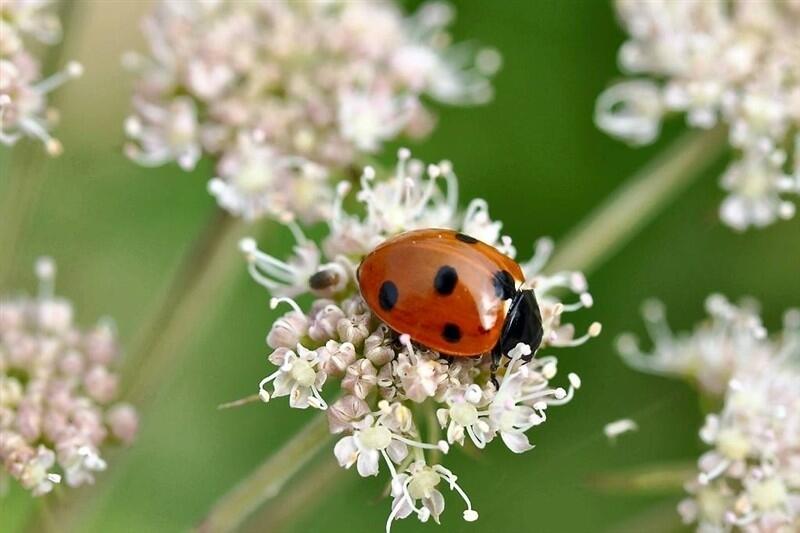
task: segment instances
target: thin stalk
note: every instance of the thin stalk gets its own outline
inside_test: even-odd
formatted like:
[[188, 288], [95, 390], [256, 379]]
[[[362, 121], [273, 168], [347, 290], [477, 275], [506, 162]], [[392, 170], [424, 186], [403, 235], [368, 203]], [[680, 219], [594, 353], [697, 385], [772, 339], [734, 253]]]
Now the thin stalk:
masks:
[[290, 497], [281, 500], [281, 507], [267, 506], [247, 521], [242, 529], [248, 533], [262, 533], [266, 531], [277, 533], [295, 524], [298, 516], [305, 516], [306, 504], [328, 494], [329, 487], [336, 486], [341, 490], [343, 482], [354, 481], [356, 477], [343, 475], [344, 471], [338, 464], [332, 455], [319, 459], [319, 464], [312, 464], [308, 475], [296, 476], [292, 482]]
[[[725, 132], [718, 128], [713, 130], [687, 133], [626, 182], [567, 236], [550, 262], [548, 271], [567, 269], [585, 272], [594, 270], [609, 259], [642, 229], [710, 165], [716, 160], [725, 146]], [[201, 531], [232, 531], [256, 509], [269, 501], [269, 506], [260, 513], [266, 515], [281, 509], [290, 501], [295, 507], [308, 509], [312, 501], [327, 490], [300, 490], [300, 484], [295, 484], [275, 498], [277, 486], [272, 477], [277, 472], [298, 472], [331, 437], [325, 433], [323, 421], [316, 419], [302, 432], [321, 431], [323, 436], [311, 443], [297, 438], [291, 440], [279, 451], [266, 459], [257, 471], [219, 501], [201, 527]], [[329, 487], [340, 477], [316, 471], [308, 473], [307, 482], [316, 484], [327, 483]], [[297, 462], [291, 465], [284, 464], [287, 457]], [[278, 480], [282, 487], [288, 479], [281, 477]], [[206, 524], [212, 524], [220, 529], [208, 529]], [[307, 501], [298, 501], [305, 496]]]
[[220, 533], [236, 530], [249, 516], [266, 502], [278, 494], [281, 490], [303, 466], [309, 462], [331, 439], [325, 413], [319, 413], [298, 433], [251, 474], [221, 498], [198, 528], [199, 533]]
[[683, 492], [685, 483], [697, 477], [697, 467], [694, 461], [641, 466], [630, 469], [596, 474], [586, 481], [590, 489], [609, 494], [679, 494]]
[[[427, 442], [436, 443], [441, 439], [441, 427], [438, 420], [434, 404], [430, 401], [426, 401], [424, 407], [424, 413], [427, 429]], [[432, 463], [438, 463], [441, 457], [441, 453], [440, 449], [430, 450], [430, 459]]]
[[36, 513], [36, 522], [38, 525], [38, 533], [55, 533], [59, 531], [56, 521], [48, 500], [43, 498], [39, 503]]
[[716, 128], [710, 130], [689, 132], [685, 134], [629, 179], [584, 219], [558, 246], [548, 266], [548, 271], [570, 270], [593, 271], [617, 253], [654, 218], [711, 165], [716, 161], [726, 145], [725, 129]]
[[169, 289], [141, 333], [125, 369], [125, 375], [129, 381], [125, 395], [126, 399], [136, 405], [143, 412], [147, 409], [145, 404], [188, 355], [186, 348], [193, 332], [197, 331], [210, 309], [208, 302], [215, 302], [220, 294], [224, 294], [222, 288], [229, 284], [235, 272], [244, 270], [241, 258], [237, 251], [237, 244], [244, 234], [247, 227], [243, 222], [218, 210], [208, 221], [182, 261]]
[[[12, 149], [7, 175], [8, 181], [0, 190], [0, 253], [3, 259], [0, 263], [0, 287], [5, 287], [13, 273], [20, 240], [32, 216], [45, 181], [44, 163], [51, 157], [46, 154], [44, 146], [38, 140], [22, 139]], [[65, 59], [68, 42], [81, 32], [73, 29], [80, 15], [80, 8], [75, 0], [65, 0], [60, 5], [58, 15], [62, 23], [63, 35], [60, 43], [47, 49], [43, 56], [41, 72], [50, 73], [62, 67]], [[48, 96], [49, 105], [55, 106], [59, 99], [57, 92]]]

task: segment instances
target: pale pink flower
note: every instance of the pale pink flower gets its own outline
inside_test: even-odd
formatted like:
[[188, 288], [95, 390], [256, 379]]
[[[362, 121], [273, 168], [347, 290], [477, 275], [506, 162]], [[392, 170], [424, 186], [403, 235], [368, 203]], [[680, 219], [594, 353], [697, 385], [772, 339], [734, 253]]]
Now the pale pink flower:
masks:
[[107, 321], [87, 331], [75, 325], [71, 303], [53, 296], [55, 266], [51, 260], [44, 258], [38, 261], [36, 270], [40, 280], [39, 296], [35, 297], [0, 298], [0, 461], [9, 474], [37, 496], [51, 491], [61, 481], [72, 487], [94, 482], [94, 474], [107, 468], [100, 450], [112, 437], [125, 444], [131, 444], [137, 431], [138, 417], [131, 405], [115, 403], [118, 381], [115, 369], [119, 354], [115, 332]]

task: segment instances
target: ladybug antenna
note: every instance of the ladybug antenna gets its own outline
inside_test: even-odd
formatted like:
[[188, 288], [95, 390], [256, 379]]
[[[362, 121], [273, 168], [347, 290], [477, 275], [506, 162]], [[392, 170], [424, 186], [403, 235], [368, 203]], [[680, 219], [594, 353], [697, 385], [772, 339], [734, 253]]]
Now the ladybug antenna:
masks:
[[305, 315], [299, 306], [296, 301], [291, 298], [287, 297], [273, 297], [270, 301], [270, 309], [276, 309], [280, 303], [287, 303], [297, 313], [301, 315]]

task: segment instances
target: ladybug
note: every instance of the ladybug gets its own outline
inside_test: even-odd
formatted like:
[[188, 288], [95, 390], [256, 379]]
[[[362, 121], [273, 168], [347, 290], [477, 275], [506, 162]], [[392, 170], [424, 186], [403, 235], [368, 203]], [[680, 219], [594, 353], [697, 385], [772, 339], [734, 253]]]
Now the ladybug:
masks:
[[465, 234], [445, 229], [423, 229], [403, 233], [382, 243], [365, 257], [358, 268], [357, 277], [362, 296], [371, 310], [394, 331], [407, 334], [416, 342], [449, 356], [476, 356], [492, 353], [493, 369], [498, 365], [501, 357], [521, 342], [530, 345], [532, 355], [540, 345], [543, 334], [541, 315], [533, 290], [523, 287], [524, 275], [519, 265], [493, 247]]

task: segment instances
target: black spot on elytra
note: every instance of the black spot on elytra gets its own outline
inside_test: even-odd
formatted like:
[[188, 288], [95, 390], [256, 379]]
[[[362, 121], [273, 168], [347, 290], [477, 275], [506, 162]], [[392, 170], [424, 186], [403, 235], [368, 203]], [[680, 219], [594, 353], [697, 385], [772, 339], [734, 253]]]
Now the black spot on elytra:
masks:
[[473, 237], [470, 236], [462, 233], [456, 233], [455, 238], [460, 241], [469, 244], [474, 244], [480, 241], [478, 241], [478, 240]]
[[455, 343], [461, 340], [462, 335], [460, 327], [458, 325], [451, 323], [446, 323], [443, 328], [442, 332], [442, 336], [444, 340], [451, 343]]
[[448, 265], [446, 265], [439, 268], [435, 276], [433, 283], [434, 289], [441, 295], [449, 295], [453, 292], [458, 281], [458, 275], [456, 269]]
[[379, 303], [382, 309], [388, 311], [392, 310], [396, 303], [399, 295], [397, 287], [392, 281], [384, 281], [381, 286], [379, 292]]
[[495, 272], [492, 278], [492, 282], [494, 287], [496, 296], [501, 299], [504, 300], [512, 298], [516, 292], [516, 288], [514, 280], [511, 274], [505, 270], [500, 270]]

